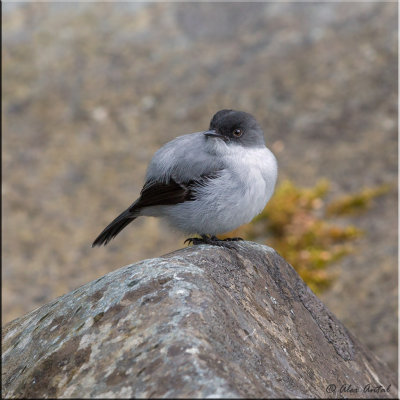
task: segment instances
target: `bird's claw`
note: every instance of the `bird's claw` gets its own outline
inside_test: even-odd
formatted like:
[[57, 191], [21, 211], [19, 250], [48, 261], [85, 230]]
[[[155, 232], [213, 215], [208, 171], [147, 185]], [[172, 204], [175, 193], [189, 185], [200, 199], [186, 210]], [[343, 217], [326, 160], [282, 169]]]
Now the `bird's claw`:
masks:
[[195, 238], [187, 238], [184, 242], [184, 244], [188, 243], [189, 245], [191, 244], [195, 245], [202, 244], [205, 242], [200, 238], [199, 238], [193, 237]]
[[229, 242], [236, 241], [242, 241], [243, 239], [238, 237], [232, 238], [220, 239], [213, 235], [212, 236], [202, 235], [201, 234], [201, 238], [193, 237], [195, 238], [187, 238], [184, 242], [184, 244], [188, 243], [189, 245], [191, 244], [195, 245], [206, 244], [229, 248], [234, 248], [234, 246], [230, 245]]

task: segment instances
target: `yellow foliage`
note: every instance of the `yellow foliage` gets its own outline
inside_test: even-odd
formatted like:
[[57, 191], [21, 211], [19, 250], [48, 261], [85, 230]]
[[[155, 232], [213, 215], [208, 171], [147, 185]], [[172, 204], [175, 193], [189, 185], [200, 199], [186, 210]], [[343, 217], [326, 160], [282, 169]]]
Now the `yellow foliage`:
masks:
[[382, 195], [386, 193], [390, 190], [391, 186], [387, 184], [382, 185], [374, 188], [364, 188], [360, 193], [344, 196], [333, 202], [327, 207], [327, 215], [338, 215], [355, 214], [363, 211], [368, 208], [371, 204], [371, 200], [376, 197]]
[[340, 259], [354, 250], [350, 243], [364, 233], [352, 225], [344, 226], [336, 225], [330, 221], [333, 217], [365, 210], [370, 204], [372, 199], [387, 192], [389, 187], [385, 185], [374, 188], [367, 188], [358, 193], [346, 195], [327, 204], [325, 198], [330, 186], [328, 180], [321, 180], [313, 188], [302, 188], [295, 186], [291, 181], [287, 180], [282, 182], [276, 190], [274, 195], [262, 213], [255, 218], [252, 223], [245, 225], [226, 235], [224, 237], [238, 236], [251, 240], [267, 237], [266, 243], [276, 249], [296, 270], [313, 291], [317, 293], [329, 287], [334, 278], [333, 273], [326, 268], [329, 264]]

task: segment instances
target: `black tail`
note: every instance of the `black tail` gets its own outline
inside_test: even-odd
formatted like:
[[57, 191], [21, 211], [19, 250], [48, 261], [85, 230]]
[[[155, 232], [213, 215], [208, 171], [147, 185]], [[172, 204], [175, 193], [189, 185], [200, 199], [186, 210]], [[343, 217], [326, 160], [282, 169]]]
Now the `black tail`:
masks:
[[98, 246], [105, 245], [116, 236], [131, 222], [138, 216], [138, 213], [132, 213], [129, 209], [123, 212], [110, 223], [99, 235], [95, 240], [92, 245], [92, 247]]

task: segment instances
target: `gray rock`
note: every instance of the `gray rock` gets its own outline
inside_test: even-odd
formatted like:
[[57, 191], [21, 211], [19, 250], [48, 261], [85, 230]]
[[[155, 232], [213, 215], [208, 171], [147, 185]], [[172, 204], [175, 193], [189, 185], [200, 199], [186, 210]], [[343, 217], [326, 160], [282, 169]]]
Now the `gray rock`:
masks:
[[[269, 398], [294, 397], [397, 397], [396, 379], [389, 370], [358, 342], [309, 289], [290, 265], [271, 248], [249, 242], [235, 243], [236, 250], [205, 246], [189, 247], [161, 257], [144, 261], [121, 268], [81, 287], [30, 313], [7, 324], [3, 330], [3, 358], [2, 398], [85, 397], [124, 397], [265, 397]], [[367, 384], [370, 391], [379, 386], [390, 391], [379, 393], [363, 393]]]

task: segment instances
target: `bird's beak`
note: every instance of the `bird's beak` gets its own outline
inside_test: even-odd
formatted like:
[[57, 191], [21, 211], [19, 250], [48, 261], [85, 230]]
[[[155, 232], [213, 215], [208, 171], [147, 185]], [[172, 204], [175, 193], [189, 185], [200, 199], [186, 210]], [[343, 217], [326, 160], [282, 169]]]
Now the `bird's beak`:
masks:
[[204, 135], [208, 137], [210, 137], [221, 138], [225, 140], [225, 137], [222, 135], [218, 133], [214, 130], [209, 130], [202, 133], [204, 134]]

